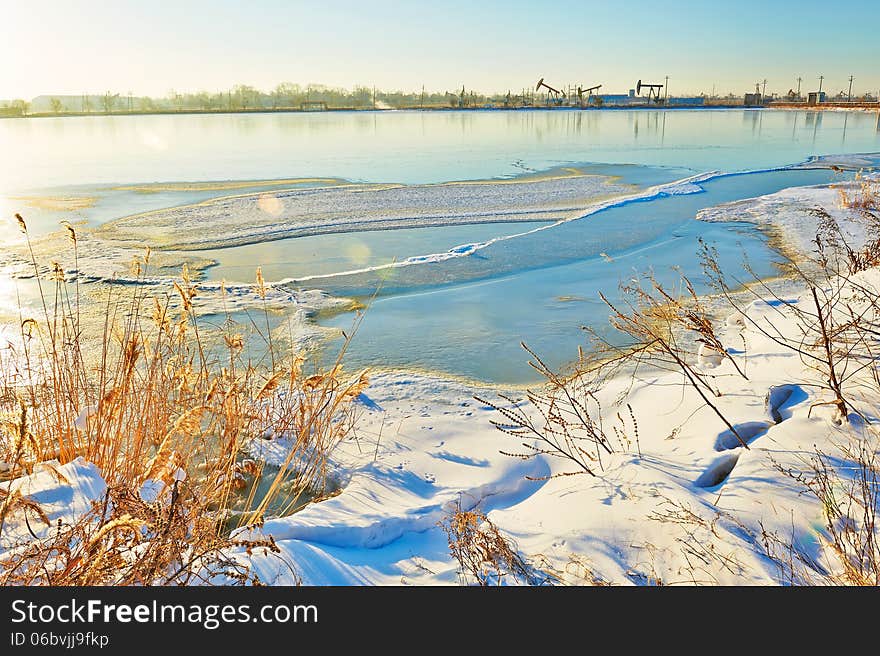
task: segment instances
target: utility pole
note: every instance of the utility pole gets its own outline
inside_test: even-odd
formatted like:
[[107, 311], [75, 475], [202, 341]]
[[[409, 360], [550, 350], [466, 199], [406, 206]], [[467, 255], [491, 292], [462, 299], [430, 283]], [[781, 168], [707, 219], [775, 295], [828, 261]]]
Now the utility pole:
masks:
[[797, 79], [798, 84], [797, 91], [797, 97], [800, 98], [801, 93], [801, 89], [802, 77], [799, 76]]
[[762, 101], [766, 94], [766, 90], [767, 80], [766, 77], [763, 81], [762, 94]]
[[667, 104], [668, 100], [668, 85], [669, 75], [665, 76], [664, 95], [664, 103]]
[[824, 79], [824, 75], [820, 75], [819, 78], [820, 83], [818, 93], [819, 91], [819, 93], [821, 97], [822, 88], [822, 84]]
[[374, 111], [377, 107], [376, 102], [376, 89], [374, 85], [373, 88], [373, 92], [372, 103]]
[[848, 101], [849, 102], [851, 102], [852, 98], [852, 86], [854, 78], [854, 76], [850, 74], [849, 79]]
[[424, 101], [425, 89], [423, 84], [422, 87], [420, 101], [420, 109], [424, 109]]

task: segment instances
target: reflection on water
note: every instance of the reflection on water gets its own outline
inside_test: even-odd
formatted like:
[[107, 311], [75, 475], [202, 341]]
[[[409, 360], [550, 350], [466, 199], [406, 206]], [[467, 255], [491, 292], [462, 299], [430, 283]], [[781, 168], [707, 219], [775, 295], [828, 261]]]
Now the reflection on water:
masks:
[[[0, 163], [0, 192], [78, 184], [247, 179], [319, 176], [378, 182], [432, 182], [514, 175], [517, 161], [532, 169], [546, 169], [563, 162], [630, 163], [708, 169], [737, 170], [772, 167], [801, 161], [814, 154], [880, 151], [878, 119], [869, 113], [763, 110], [611, 110], [605, 111], [527, 110], [520, 111], [360, 112], [161, 116], [68, 117], [0, 120], [0, 139], [5, 153]], [[842, 145], [839, 133], [846, 125], [846, 140]]]
[[220, 263], [206, 271], [207, 278], [214, 281], [241, 282], [252, 281], [257, 263], [261, 265], [264, 278], [270, 281], [320, 275], [386, 264], [415, 255], [447, 250], [457, 245], [484, 241], [500, 235], [515, 233], [539, 227], [542, 223], [497, 223], [485, 225], [445, 226], [428, 229], [417, 228], [383, 231], [348, 233], [294, 238], [217, 250], [195, 251], [193, 255], [217, 259]]
[[[811, 131], [811, 144], [815, 145], [819, 129], [821, 126], [824, 112], [820, 111], [807, 111], [805, 114], [805, 122], [807, 129]], [[833, 152], [837, 152], [836, 148]]]

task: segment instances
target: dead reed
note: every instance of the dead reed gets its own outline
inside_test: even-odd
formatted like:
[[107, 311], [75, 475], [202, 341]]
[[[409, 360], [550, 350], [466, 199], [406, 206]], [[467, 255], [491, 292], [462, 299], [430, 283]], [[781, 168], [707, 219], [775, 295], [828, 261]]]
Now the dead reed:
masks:
[[[40, 290], [42, 313], [21, 318], [18, 339], [0, 352], [0, 459], [4, 479], [19, 479], [49, 460], [63, 464], [80, 457], [98, 466], [108, 491], [84, 517], [66, 517], [23, 538], [9, 529], [12, 519], [41, 514], [42, 510], [8, 482], [0, 497], [0, 583], [29, 585], [182, 584], [201, 582], [260, 583], [251, 569], [228, 555], [230, 548], [278, 552], [271, 539], [238, 542], [229, 529], [260, 523], [271, 514], [281, 514], [332, 491], [330, 455], [349, 434], [354, 418], [353, 401], [367, 385], [366, 373], [348, 377], [338, 360], [328, 371], [307, 371], [301, 354], [281, 352], [268, 336], [269, 362], [254, 364], [241, 328], [228, 319], [219, 330], [204, 325], [193, 306], [200, 289], [184, 269], [171, 294], [149, 296], [144, 285], [107, 289], [100, 323], [83, 321], [79, 283], [67, 281], [73, 275], [55, 263], [49, 280], [43, 279], [33, 250], [30, 255]], [[263, 464], [247, 456], [263, 440], [282, 440], [288, 454], [259, 493], [257, 481], [263, 474]], [[141, 282], [150, 262], [149, 249], [133, 269]], [[265, 299], [265, 285], [259, 272], [255, 289]], [[76, 257], [77, 234], [68, 224], [72, 248]], [[22, 232], [27, 236], [26, 220], [16, 214]]]
[[480, 586], [500, 585], [506, 581], [528, 585], [540, 585], [550, 583], [555, 578], [538, 569], [521, 555], [511, 539], [503, 535], [496, 525], [479, 509], [464, 510], [458, 500], [449, 513], [438, 524], [447, 535], [450, 553], [459, 565], [459, 577], [463, 585], [474, 583]]

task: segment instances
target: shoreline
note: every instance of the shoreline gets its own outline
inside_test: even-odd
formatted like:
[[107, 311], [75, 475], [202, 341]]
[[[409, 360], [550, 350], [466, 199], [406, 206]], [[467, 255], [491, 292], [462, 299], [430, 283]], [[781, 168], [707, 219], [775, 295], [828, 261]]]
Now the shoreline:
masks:
[[[457, 564], [445, 554], [445, 537], [436, 525], [455, 505], [484, 512], [490, 521], [515, 538], [519, 552], [538, 561], [564, 584], [636, 585], [651, 584], [785, 584], [838, 571], [833, 551], [823, 547], [827, 528], [822, 502], [798, 489], [787, 472], [810, 471], [809, 453], [829, 453], [846, 440], [859, 439], [864, 424], [842, 422], [834, 413], [820, 377], [794, 350], [780, 346], [779, 337], [799, 343], [797, 311], [784, 309], [809, 300], [805, 280], [784, 275], [773, 288], [745, 288], [732, 294], [736, 306], [710, 295], [718, 336], [747, 370], [748, 378], [738, 376], [729, 362], [701, 348], [697, 364], [721, 391], [714, 401], [747, 442], [741, 446], [692, 389], [681, 382], [681, 372], [627, 366], [602, 382], [595, 401], [626, 445], [599, 460], [597, 476], [568, 477], [570, 467], [546, 455], [524, 460], [509, 456], [521, 438], [505, 433], [509, 419], [469, 396], [475, 390], [445, 378], [394, 372], [380, 373], [367, 391], [381, 409], [368, 411], [363, 434], [375, 439], [375, 458], [369, 459], [350, 446], [338, 453], [340, 467], [350, 472], [341, 494], [292, 516], [271, 519], [258, 531], [240, 533], [249, 537], [272, 535], [290, 561], [305, 563], [304, 583], [315, 585], [455, 584]], [[761, 535], [775, 546], [794, 549], [804, 568], [785, 574], [784, 557], [761, 543]], [[290, 583], [268, 560], [248, 559], [267, 580]], [[854, 276], [855, 283], [873, 291], [880, 285], [880, 271], [874, 267]], [[485, 398], [511, 411], [520, 404], [498, 397], [499, 386]], [[774, 327], [772, 336], [756, 329], [766, 322]], [[859, 396], [855, 405], [873, 407], [870, 400]], [[499, 432], [490, 421], [504, 421]]]
[[[577, 220], [587, 220], [589, 216], [601, 209], [653, 197], [672, 188], [677, 188], [684, 184], [699, 183], [723, 177], [734, 177], [762, 172], [802, 168], [815, 160], [811, 158], [800, 163], [779, 167], [749, 171], [722, 172], [718, 171], [698, 173], [669, 182], [659, 184], [608, 199], [594, 200], [585, 214], [579, 214], [576, 218], [548, 223], [540, 229], [550, 228], [560, 223]], [[430, 376], [485, 388], [499, 385], [508, 389], [525, 390], [541, 381], [537, 379], [525, 381], [500, 383], [471, 375], [459, 375], [441, 368], [432, 369], [414, 368], [399, 365], [392, 367], [379, 367], [374, 370]], [[797, 250], [784, 235], [783, 229], [773, 224], [742, 220], [745, 224], [750, 223], [753, 230], [766, 236], [770, 248], [788, 259], [797, 259]], [[295, 294], [285, 286], [346, 275], [352, 272], [338, 272], [299, 278], [269, 281], [269, 287], [281, 287], [285, 294]], [[543, 172], [523, 174], [516, 182], [545, 179], [557, 168]], [[784, 267], [760, 281], [766, 283], [790, 277]], [[572, 176], [594, 177], [595, 174], [561, 167], [568, 174], [559, 176], [562, 180]], [[336, 331], [316, 319], [310, 316], [309, 324], [317, 331]], [[319, 305], [312, 305], [303, 301], [303, 312], [320, 314], [325, 310]], [[352, 310], [349, 306], [336, 305], [328, 309], [331, 315], [346, 314]], [[200, 271], [217, 265], [216, 260], [199, 267], [190, 262], [190, 269]], [[219, 281], [204, 280], [200, 284], [209, 291], [219, 285]], [[248, 283], [231, 283], [227, 281], [226, 288], [248, 287]], [[389, 265], [377, 265], [368, 269], [392, 266], [402, 266], [407, 263], [402, 261]], [[222, 199], [256, 195], [260, 192], [242, 195], [223, 196]], [[524, 364], [528, 357], [525, 352], [517, 351]], [[154, 252], [158, 256], [164, 253], [162, 249]], [[575, 354], [573, 350], [569, 360], [575, 360]], [[742, 219], [730, 218], [734, 223]], [[123, 276], [117, 283], [126, 281]], [[845, 164], [843, 157], [838, 163]], [[509, 185], [511, 180], [502, 180]], [[520, 234], [503, 237], [511, 238]], [[155, 279], [161, 281], [162, 275]]]
[[[683, 380], [682, 372], [628, 362], [590, 391], [582, 411], [599, 417], [598, 430], [613, 440], [608, 454], [590, 454], [591, 476], [544, 451], [525, 457], [516, 454], [534, 442], [509, 429], [510, 414], [521, 408], [540, 423], [541, 416], [512, 385], [473, 385], [468, 381], [407, 370], [375, 370], [361, 398], [356, 432], [335, 448], [327, 465], [339, 487], [329, 498], [287, 515], [267, 517], [264, 524], [236, 529], [233, 540], [256, 541], [272, 538], [279, 555], [233, 546], [226, 553], [269, 585], [455, 585], [464, 577], [450, 551], [443, 525], [457, 511], [481, 513], [511, 539], [517, 554], [558, 583], [585, 585], [793, 584], [796, 576], [830, 576], [840, 570], [827, 546], [826, 504], [800, 490], [790, 472], [810, 473], [808, 457], [816, 451], [837, 455], [837, 444], [872, 431], [870, 422], [842, 421], [830, 404], [827, 383], [797, 352], [778, 343], [781, 338], [802, 348], [804, 338], [797, 307], [809, 312], [810, 297], [803, 280], [784, 278], [784, 288], [743, 289], [732, 304], [703, 295], [715, 330], [731, 359], [691, 342], [683, 347], [717, 393], [711, 405]], [[96, 468], [79, 458], [65, 464], [41, 466], [28, 475], [0, 484], [37, 498], [60, 498], [77, 489], [76, 504], [52, 506], [49, 521], [73, 517], [100, 496], [104, 482]], [[247, 457], [285, 464], [291, 443], [283, 436], [250, 441]], [[803, 206], [837, 201], [836, 188], [825, 185], [820, 196], [810, 186], [782, 190]], [[846, 309], [866, 290], [880, 295], [880, 269], [872, 268], [851, 278], [862, 288], [844, 293]], [[779, 549], [792, 549], [806, 565], [788, 574], [761, 539], [770, 535]], [[873, 400], [854, 393], [850, 401], [866, 416], [871, 416]], [[19, 522], [14, 527], [24, 539], [27, 527]], [[800, 222], [801, 238], [814, 228]], [[743, 443], [737, 443], [729, 426], [735, 426]], [[745, 369], [739, 375], [730, 360], [734, 359]], [[791, 217], [776, 212], [784, 227]], [[772, 335], [758, 329], [762, 325], [772, 325]]]

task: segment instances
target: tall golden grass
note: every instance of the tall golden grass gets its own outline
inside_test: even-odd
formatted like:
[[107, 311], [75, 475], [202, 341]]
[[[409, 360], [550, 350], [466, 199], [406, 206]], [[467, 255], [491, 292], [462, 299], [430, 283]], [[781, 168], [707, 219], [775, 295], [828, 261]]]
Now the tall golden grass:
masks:
[[[0, 352], [0, 460], [6, 464], [1, 477], [12, 480], [32, 473], [39, 462], [56, 461], [62, 465], [80, 457], [97, 466], [108, 488], [86, 516], [65, 518], [34, 533], [21, 540], [8, 530], [13, 520], [36, 516], [38, 525], [49, 522], [41, 509], [9, 482], [0, 490], [0, 583], [29, 585], [184, 584], [203, 582], [260, 583], [249, 566], [231, 556], [230, 547], [278, 552], [271, 538], [245, 542], [235, 539], [233, 527], [260, 524], [269, 514], [282, 514], [333, 491], [328, 460], [334, 448], [349, 435], [355, 416], [353, 401], [367, 385], [366, 373], [347, 378], [340, 365], [344, 347], [330, 370], [306, 372], [302, 354], [283, 352], [272, 343], [268, 311], [262, 333], [269, 355], [256, 365], [241, 329], [230, 320], [211, 332], [193, 307], [200, 290], [184, 269], [173, 294], [150, 295], [142, 284], [107, 290], [100, 321], [84, 321], [78, 282], [67, 282], [69, 274], [55, 262], [48, 277], [43, 274], [31, 248], [31, 259], [41, 298], [38, 316], [22, 316], [17, 343]], [[284, 440], [288, 456], [261, 487], [256, 484], [266, 473], [263, 463], [248, 457], [248, 447], [258, 440]], [[133, 267], [141, 282], [150, 264], [149, 249]], [[67, 227], [78, 270], [77, 235], [72, 226]], [[255, 289], [265, 302], [265, 285], [258, 271]], [[26, 220], [16, 214], [22, 232], [27, 236]]]
[[860, 171], [856, 175], [851, 189], [841, 186], [838, 189], [841, 204], [844, 208], [860, 210], [876, 210], [880, 209], [880, 180], [874, 179], [867, 177]]

